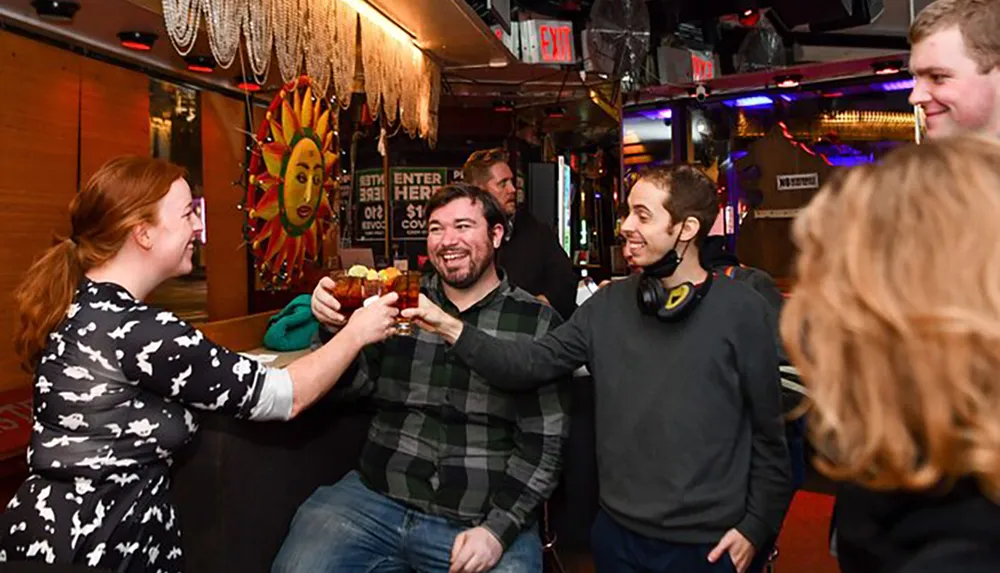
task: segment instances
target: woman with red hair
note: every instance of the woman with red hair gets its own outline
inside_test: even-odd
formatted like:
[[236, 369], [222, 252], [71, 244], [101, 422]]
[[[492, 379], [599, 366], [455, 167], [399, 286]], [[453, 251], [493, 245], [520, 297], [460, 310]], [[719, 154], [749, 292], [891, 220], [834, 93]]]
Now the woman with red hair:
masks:
[[212, 410], [251, 420], [286, 420], [300, 413], [332, 387], [363, 346], [390, 336], [397, 311], [390, 307], [394, 293], [355, 313], [345, 328], [322, 348], [282, 369], [269, 368], [217, 345], [171, 314], [141, 302], [164, 280], [191, 272], [194, 241], [202, 229], [182, 168], [160, 160], [123, 156], [104, 165], [70, 204], [71, 236], [48, 249], [27, 273], [18, 291], [14, 343], [26, 369], [34, 374], [34, 428], [28, 452], [29, 476], [0, 518], [0, 561], [34, 560], [54, 564], [80, 564], [123, 572], [183, 572], [179, 527], [169, 496], [169, 469], [173, 455], [191, 439], [198, 426], [189, 408]]

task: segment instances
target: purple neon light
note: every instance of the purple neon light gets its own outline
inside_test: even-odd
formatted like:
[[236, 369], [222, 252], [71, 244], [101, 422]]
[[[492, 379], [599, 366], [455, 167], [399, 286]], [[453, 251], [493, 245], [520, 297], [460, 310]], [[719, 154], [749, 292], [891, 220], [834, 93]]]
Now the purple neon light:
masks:
[[847, 155], [841, 156], [831, 155], [827, 156], [832, 165], [842, 167], [851, 167], [875, 162], [872, 154], [867, 154], [865, 155]]
[[913, 79], [906, 79], [904, 80], [898, 80], [880, 83], [871, 85], [875, 89], [879, 89], [883, 91], [893, 91], [912, 90], [915, 83]]
[[655, 120], [672, 119], [672, 110], [669, 108], [663, 108], [665, 109], [647, 110], [639, 112], [639, 114], [651, 120]]
[[772, 106], [774, 103], [772, 97], [761, 95], [738, 98], [734, 100], [728, 100], [724, 102], [727, 105], [733, 107], [748, 108], [757, 107]]

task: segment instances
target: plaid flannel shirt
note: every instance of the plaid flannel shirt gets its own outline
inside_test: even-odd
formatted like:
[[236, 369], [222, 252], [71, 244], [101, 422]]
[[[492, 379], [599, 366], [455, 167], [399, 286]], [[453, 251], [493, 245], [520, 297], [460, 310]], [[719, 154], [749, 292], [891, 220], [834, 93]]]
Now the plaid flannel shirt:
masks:
[[[494, 388], [450, 353], [442, 338], [417, 329], [414, 337], [398, 336], [364, 350], [356, 376], [342, 380], [335, 389], [338, 394], [369, 397], [378, 408], [358, 465], [362, 481], [372, 489], [419, 510], [470, 526], [485, 525], [507, 549], [522, 531], [535, 522], [538, 509], [556, 487], [561, 466], [562, 446], [569, 429], [567, 379], [555, 380], [533, 392], [513, 393]], [[502, 277], [500, 286], [461, 314], [442, 292], [439, 276], [429, 275], [424, 277], [423, 292], [445, 311], [501, 339], [538, 339], [561, 322], [556, 312]]]

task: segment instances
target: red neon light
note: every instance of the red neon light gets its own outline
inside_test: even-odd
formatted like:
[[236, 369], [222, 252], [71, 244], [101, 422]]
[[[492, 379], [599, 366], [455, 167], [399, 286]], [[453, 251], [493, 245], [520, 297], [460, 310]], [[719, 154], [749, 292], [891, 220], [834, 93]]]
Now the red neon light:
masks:
[[186, 68], [190, 71], [200, 73], [212, 73], [214, 70], [214, 68], [206, 66], [197, 65], [193, 64], [189, 64]]
[[794, 139], [787, 126], [784, 122], [779, 122], [778, 124], [782, 130], [783, 135], [793, 146], [797, 147], [813, 157], [818, 157], [828, 165], [832, 165], [829, 159], [823, 154], [816, 152], [806, 145]]
[[740, 14], [738, 19], [741, 25], [745, 27], [752, 27], [757, 25], [761, 18], [760, 10], [751, 9], [747, 9]]
[[236, 85], [239, 89], [250, 92], [256, 92], [260, 90], [261, 86], [253, 82], [241, 82]]
[[129, 41], [121, 41], [120, 43], [122, 47], [133, 50], [138, 51], [151, 51], [152, 46], [145, 44], [137, 42]]
[[567, 63], [572, 61], [572, 26], [553, 26], [541, 25], [539, 29], [541, 60], [547, 62], [565, 62]]

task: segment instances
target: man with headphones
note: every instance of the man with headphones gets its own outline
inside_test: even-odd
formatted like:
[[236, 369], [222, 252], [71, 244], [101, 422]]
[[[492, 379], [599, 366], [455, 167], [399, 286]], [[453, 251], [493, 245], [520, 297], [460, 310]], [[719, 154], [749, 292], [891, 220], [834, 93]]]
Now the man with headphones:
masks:
[[596, 395], [596, 436], [601, 509], [592, 530], [592, 550], [599, 573], [645, 571], [689, 573], [746, 571], [757, 549], [767, 546], [777, 535], [792, 497], [791, 472], [784, 430], [774, 321], [764, 299], [745, 283], [709, 272], [700, 264], [699, 251], [717, 214], [716, 186], [700, 169], [688, 166], [649, 169], [639, 178], [628, 196], [629, 214], [621, 229], [641, 274], [602, 287], [574, 313], [569, 321], [536, 341], [502, 341], [449, 315], [422, 298], [420, 308], [403, 311], [426, 330], [440, 334], [451, 346], [449, 353], [483, 374], [491, 385], [512, 391], [529, 389], [587, 363], [594, 379]]

